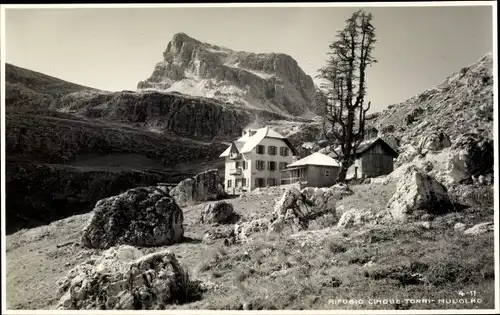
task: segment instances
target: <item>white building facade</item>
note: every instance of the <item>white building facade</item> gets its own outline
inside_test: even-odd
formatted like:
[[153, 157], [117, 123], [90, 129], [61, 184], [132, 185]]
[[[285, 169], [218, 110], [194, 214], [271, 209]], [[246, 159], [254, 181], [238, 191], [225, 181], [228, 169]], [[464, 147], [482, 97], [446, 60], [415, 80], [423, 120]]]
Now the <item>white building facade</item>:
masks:
[[280, 185], [281, 179], [281, 171], [289, 164], [296, 160], [297, 152], [286, 138], [268, 127], [257, 129], [249, 129], [243, 130], [243, 136], [236, 140], [219, 156], [225, 158], [225, 169], [224, 188], [230, 195], [252, 190], [259, 187], [275, 186]]

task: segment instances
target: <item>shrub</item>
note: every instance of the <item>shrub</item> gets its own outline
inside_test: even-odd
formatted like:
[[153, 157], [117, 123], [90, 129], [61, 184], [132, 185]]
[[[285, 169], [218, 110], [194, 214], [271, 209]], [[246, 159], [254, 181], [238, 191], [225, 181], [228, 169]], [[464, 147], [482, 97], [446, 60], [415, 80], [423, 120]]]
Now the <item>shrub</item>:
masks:
[[190, 279], [190, 277], [188, 269], [184, 267], [180, 267], [177, 279], [177, 286], [175, 287], [176, 291], [172, 295], [174, 298], [174, 302], [181, 304], [187, 303], [199, 300], [201, 299], [203, 292], [200, 281], [195, 281]]

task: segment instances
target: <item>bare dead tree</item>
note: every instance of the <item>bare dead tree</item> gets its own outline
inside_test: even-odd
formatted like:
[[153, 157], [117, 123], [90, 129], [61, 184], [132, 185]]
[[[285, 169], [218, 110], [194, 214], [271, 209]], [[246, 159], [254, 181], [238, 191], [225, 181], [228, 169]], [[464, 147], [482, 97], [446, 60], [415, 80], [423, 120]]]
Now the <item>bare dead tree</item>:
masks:
[[340, 162], [341, 168], [338, 177], [338, 182], [345, 182], [348, 168], [354, 163], [353, 155], [364, 138], [366, 112], [370, 109], [371, 101], [365, 107], [366, 83], [366, 76], [365, 69], [377, 61], [371, 56], [376, 42], [375, 29], [372, 23], [372, 14], [366, 13], [362, 10], [358, 10], [347, 20], [345, 28], [337, 32], [337, 40], [329, 45], [330, 50], [326, 66], [320, 69], [318, 77], [324, 79], [327, 83], [324, 87], [326, 91], [317, 101], [321, 101], [324, 108], [323, 113], [323, 136], [328, 140], [330, 147]]

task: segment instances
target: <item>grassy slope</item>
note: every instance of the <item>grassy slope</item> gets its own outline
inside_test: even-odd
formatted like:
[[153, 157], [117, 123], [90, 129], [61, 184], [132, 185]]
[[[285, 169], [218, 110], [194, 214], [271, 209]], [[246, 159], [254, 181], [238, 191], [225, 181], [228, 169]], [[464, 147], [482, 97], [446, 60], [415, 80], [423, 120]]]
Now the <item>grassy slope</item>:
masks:
[[[239, 309], [246, 302], [254, 309], [379, 309], [494, 308], [494, 295], [493, 232], [474, 237], [453, 231], [453, 224], [459, 221], [470, 225], [492, 219], [493, 211], [492, 191], [484, 190], [476, 192], [473, 202], [478, 205], [459, 212], [433, 219], [431, 230], [412, 224], [358, 227], [342, 231], [330, 226], [286, 236], [255, 234], [252, 243], [223, 247], [220, 243], [208, 244], [201, 242], [204, 232], [212, 228], [197, 221], [204, 205], [185, 208], [185, 236], [190, 240], [169, 247], [189, 270], [192, 278], [202, 280], [209, 288], [200, 301], [172, 307], [180, 309]], [[7, 304], [9, 308], [25, 309], [29, 308], [46, 309], [54, 306], [57, 301], [55, 282], [73, 266], [96, 252], [71, 245], [59, 248], [55, 245], [77, 240], [88, 214], [73, 217], [34, 229], [21, 231], [7, 237]], [[339, 202], [345, 209], [352, 208], [382, 210], [396, 187], [373, 184], [353, 186], [356, 194]], [[264, 216], [270, 212], [279, 193], [278, 191], [229, 200], [245, 220]], [[444, 298], [458, 298], [458, 290], [468, 291], [475, 290], [482, 304], [435, 304], [369, 305], [367, 299]], [[333, 305], [328, 300], [339, 298], [365, 299], [364, 305]], [[415, 272], [421, 273], [426, 281], [418, 284], [410, 284], [407, 275]], [[146, 248], [143, 252], [153, 252], [161, 248]], [[373, 262], [372, 267], [363, 267], [369, 261]]]
[[50, 95], [54, 97], [74, 92], [85, 90], [96, 90], [96, 89], [80, 85], [57, 78], [38, 72], [30, 70], [6, 63], [5, 66], [5, 81], [11, 84], [16, 84], [36, 92]]

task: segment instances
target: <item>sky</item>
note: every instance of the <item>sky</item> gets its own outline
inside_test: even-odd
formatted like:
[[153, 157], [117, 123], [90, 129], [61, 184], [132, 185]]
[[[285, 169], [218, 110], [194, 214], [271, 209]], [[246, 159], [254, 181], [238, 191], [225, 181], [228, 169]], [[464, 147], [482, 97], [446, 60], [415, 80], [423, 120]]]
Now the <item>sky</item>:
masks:
[[[328, 45], [335, 40], [336, 31], [343, 28], [346, 20], [358, 7], [297, 7], [279, 8], [262, 7], [258, 8], [128, 8], [60, 9], [5, 9], [5, 60], [9, 63], [79, 84], [110, 91], [135, 90], [138, 82], [151, 76], [154, 65], [162, 59], [162, 54], [174, 34], [181, 31], [203, 42], [224, 46], [231, 49], [259, 53], [285, 53], [291, 55], [305, 72], [314, 77], [327, 59]], [[373, 112], [382, 110], [389, 105], [398, 103], [440, 83], [454, 72], [476, 61], [493, 49], [493, 11], [491, 6], [474, 6], [434, 7], [370, 7], [362, 9], [372, 14], [378, 42], [373, 53], [378, 63], [367, 69], [367, 101], [371, 101]]]

